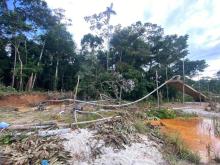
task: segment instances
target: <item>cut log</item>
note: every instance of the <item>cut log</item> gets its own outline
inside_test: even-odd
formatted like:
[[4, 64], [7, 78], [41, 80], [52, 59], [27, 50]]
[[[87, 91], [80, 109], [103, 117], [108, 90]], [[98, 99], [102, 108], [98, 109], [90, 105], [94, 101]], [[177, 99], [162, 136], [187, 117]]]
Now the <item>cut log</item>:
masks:
[[36, 123], [28, 124], [24, 124], [16, 125], [12, 125], [7, 128], [9, 130], [27, 130], [40, 129], [44, 129], [49, 128], [53, 126], [57, 126], [56, 122], [52, 121], [49, 121], [45, 122]]

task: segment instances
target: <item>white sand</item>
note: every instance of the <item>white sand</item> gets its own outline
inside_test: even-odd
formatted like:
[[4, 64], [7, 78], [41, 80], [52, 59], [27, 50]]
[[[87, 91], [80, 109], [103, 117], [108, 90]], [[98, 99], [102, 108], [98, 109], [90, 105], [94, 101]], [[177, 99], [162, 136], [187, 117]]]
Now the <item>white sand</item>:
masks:
[[[62, 135], [62, 137], [67, 139], [67, 140], [63, 142], [64, 146], [67, 151], [70, 151], [73, 158], [70, 162], [70, 164], [79, 165], [91, 165], [89, 164], [97, 165], [101, 164], [104, 165], [162, 165], [166, 164], [166, 163], [163, 158], [161, 153], [158, 151], [158, 147], [156, 143], [150, 140], [144, 135], [139, 135], [143, 142], [136, 143], [134, 143], [130, 146], [126, 146], [125, 145], [126, 149], [116, 152], [110, 147], [102, 147], [101, 149], [101, 153], [100, 157], [96, 159], [92, 159], [91, 153], [92, 154], [91, 146], [94, 146], [97, 142], [94, 138], [93, 134], [95, 133], [87, 129], [80, 129], [80, 130], [69, 133]], [[98, 143], [98, 146], [100, 146], [104, 143], [102, 141]]]

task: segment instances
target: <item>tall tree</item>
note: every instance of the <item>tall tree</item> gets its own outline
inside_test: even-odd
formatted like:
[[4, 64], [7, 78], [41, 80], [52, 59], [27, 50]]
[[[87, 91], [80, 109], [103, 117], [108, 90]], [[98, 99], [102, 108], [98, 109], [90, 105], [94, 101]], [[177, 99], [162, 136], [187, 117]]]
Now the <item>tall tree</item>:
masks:
[[[57, 18], [53, 16], [51, 10], [47, 6], [46, 2], [42, 0], [35, 0], [31, 1], [25, 0], [5, 0], [1, 3], [0, 18], [0, 27], [1, 39], [6, 39], [11, 46], [14, 53], [12, 57], [14, 61], [12, 75], [12, 86], [14, 87], [16, 72], [17, 58], [20, 65], [19, 85], [19, 89], [22, 90], [23, 88], [23, 72], [24, 60], [27, 59], [27, 48], [25, 46], [28, 40], [34, 40], [37, 35], [41, 34], [48, 28], [56, 23]], [[25, 52], [21, 52], [22, 47], [25, 47]]]
[[104, 40], [106, 40], [107, 49], [106, 58], [106, 65], [107, 71], [109, 68], [109, 51], [110, 47], [109, 46], [110, 36], [112, 33], [113, 27], [114, 26], [110, 25], [110, 21], [111, 15], [116, 15], [116, 13], [113, 9], [113, 3], [110, 3], [112, 4], [108, 7], [107, 7], [105, 11], [101, 12], [97, 15], [98, 14], [94, 14], [91, 16], [87, 16], [84, 18], [86, 22], [89, 22], [90, 24], [90, 29], [92, 30], [96, 30], [97, 34]]

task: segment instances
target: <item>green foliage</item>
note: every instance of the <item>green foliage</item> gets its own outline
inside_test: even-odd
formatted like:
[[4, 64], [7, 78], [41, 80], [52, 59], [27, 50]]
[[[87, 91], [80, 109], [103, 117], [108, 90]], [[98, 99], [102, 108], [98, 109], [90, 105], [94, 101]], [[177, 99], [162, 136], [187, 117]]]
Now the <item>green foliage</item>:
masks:
[[12, 86], [9, 86], [7, 87], [2, 84], [0, 84], [0, 94], [3, 93], [15, 93], [16, 91], [16, 89], [11, 87]]
[[[203, 72], [204, 70], [207, 66], [206, 62], [204, 61], [206, 60], [200, 60], [190, 61], [189, 59], [185, 59], [184, 61], [185, 69], [185, 75], [190, 76], [190, 77], [194, 76], [199, 72]], [[182, 75], [182, 68], [183, 63], [180, 59], [176, 64], [177, 65], [174, 65], [172, 69], [173, 69], [174, 73], [177, 75]]]
[[0, 145], [7, 145], [12, 143], [13, 141], [13, 136], [10, 134], [2, 134], [0, 137]]
[[163, 108], [161, 109], [151, 109], [146, 111], [146, 116], [152, 118], [150, 117], [155, 117], [161, 119], [171, 119], [179, 117], [178, 118], [188, 119], [193, 117], [197, 117], [199, 115], [192, 113], [193, 114], [185, 113], [182, 111], [177, 111], [170, 109]]
[[177, 117], [176, 112], [174, 110], [168, 109], [150, 109], [152, 110], [148, 110], [146, 113], [147, 117], [156, 117], [160, 119], [172, 119]]
[[[35, 89], [54, 90], [73, 90], [76, 83], [78, 75], [80, 75], [80, 80], [78, 96], [87, 99], [96, 99], [103, 93], [118, 99], [135, 100], [147, 94], [155, 88], [155, 72], [158, 71], [159, 75], [159, 85], [167, 79], [171, 77], [175, 74], [182, 74], [182, 59], [187, 56], [188, 52], [188, 44], [187, 46], [188, 35], [166, 35], [163, 28], [156, 24], [137, 22], [123, 28], [119, 25], [115, 26], [110, 25], [110, 20], [111, 16], [116, 14], [112, 5], [103, 12], [85, 17], [85, 21], [89, 23], [91, 29], [97, 35], [87, 34], [81, 39], [81, 50], [76, 51], [76, 45], [71, 34], [67, 31], [70, 21], [65, 17], [64, 9], [59, 9], [53, 10], [49, 8], [44, 0], [12, 0], [9, 4], [9, 0], [5, 0], [0, 6], [0, 81], [17, 89], [25, 89], [29, 90], [31, 84]], [[207, 66], [204, 60], [192, 61], [186, 58], [185, 63], [185, 75], [192, 76], [201, 71]], [[169, 95], [170, 99], [177, 96], [176, 91], [171, 89]], [[166, 94], [166, 89], [164, 87], [161, 92], [164, 97]], [[217, 88], [218, 83], [214, 82], [209, 82]], [[108, 46], [107, 41], [110, 41]], [[13, 83], [13, 76], [15, 80]], [[14, 4], [11, 6], [7, 5]]]
[[2, 133], [0, 136], [0, 145], [9, 145], [15, 142], [20, 141], [25, 138], [27, 137], [27, 135], [22, 133], [23, 134], [18, 135], [14, 135], [14, 134], [10, 132], [8, 133]]

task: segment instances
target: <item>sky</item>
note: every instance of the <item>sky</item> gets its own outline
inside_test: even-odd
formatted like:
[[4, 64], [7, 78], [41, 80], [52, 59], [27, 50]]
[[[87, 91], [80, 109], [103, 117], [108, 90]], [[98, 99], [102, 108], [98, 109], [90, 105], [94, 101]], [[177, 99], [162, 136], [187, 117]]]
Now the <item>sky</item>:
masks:
[[68, 29], [72, 34], [74, 39], [78, 46], [80, 45], [80, 41], [84, 34], [90, 33], [89, 24], [85, 22], [84, 17], [87, 16], [104, 11], [106, 7], [113, 3], [113, 10], [116, 10], [117, 15], [111, 17], [111, 24], [116, 25], [120, 23], [123, 26], [127, 26], [138, 21], [142, 21], [142, 23], [149, 22], [157, 24], [164, 28], [165, 34], [175, 34], [182, 35], [189, 34], [189, 39], [188, 43], [189, 47], [189, 53], [188, 57], [192, 60], [200, 60], [205, 59], [209, 66], [200, 76], [213, 76], [220, 68], [220, 23], [219, 19], [220, 15], [220, 0], [46, 0], [50, 8], [62, 8], [67, 11], [65, 13], [66, 17], [72, 19], [72, 25]]

